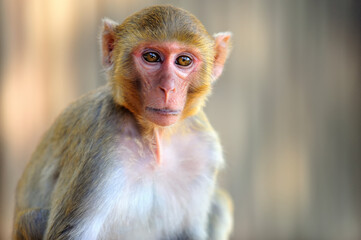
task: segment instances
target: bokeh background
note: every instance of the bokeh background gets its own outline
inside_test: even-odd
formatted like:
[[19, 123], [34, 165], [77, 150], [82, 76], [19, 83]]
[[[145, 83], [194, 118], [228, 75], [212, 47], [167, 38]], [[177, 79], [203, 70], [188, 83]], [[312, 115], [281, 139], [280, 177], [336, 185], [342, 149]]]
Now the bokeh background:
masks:
[[0, 138], [0, 192], [0, 239], [10, 239], [14, 201], [14, 191], [16, 183], [41, 136], [63, 109], [76, 98], [106, 82], [101, 66], [98, 40], [101, 20], [105, 16], [120, 22], [130, 14], [150, 5], [167, 3], [187, 9], [196, 15], [211, 33], [233, 31], [233, 50], [221, 79], [215, 84], [215, 88], [206, 108], [210, 120], [221, 137], [228, 165], [221, 175], [221, 185], [231, 193], [235, 206], [235, 227], [232, 240], [361, 240], [361, 96], [360, 92], [361, 58], [361, 9], [359, 0], [184, 0], [180, 1], [120, 0], [1, 0], [0, 5]]

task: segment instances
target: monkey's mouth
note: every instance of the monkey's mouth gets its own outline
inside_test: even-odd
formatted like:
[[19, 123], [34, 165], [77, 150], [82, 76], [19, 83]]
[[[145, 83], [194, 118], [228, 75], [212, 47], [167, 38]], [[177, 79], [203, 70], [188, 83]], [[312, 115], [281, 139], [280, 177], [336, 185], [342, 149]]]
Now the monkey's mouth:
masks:
[[179, 110], [174, 110], [166, 108], [164, 108], [160, 109], [151, 107], [146, 107], [146, 110], [149, 111], [159, 114], [164, 115], [178, 115], [182, 112]]

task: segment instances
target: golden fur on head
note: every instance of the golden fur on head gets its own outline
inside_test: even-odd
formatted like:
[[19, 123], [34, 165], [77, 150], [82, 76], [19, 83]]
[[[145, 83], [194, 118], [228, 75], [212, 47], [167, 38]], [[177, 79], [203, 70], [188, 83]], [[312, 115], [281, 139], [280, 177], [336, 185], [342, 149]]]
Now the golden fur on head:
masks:
[[214, 48], [215, 42], [213, 37], [209, 35], [202, 23], [192, 14], [182, 9], [167, 5], [165, 6], [155, 6], [144, 9], [127, 18], [122, 24], [118, 25], [114, 24], [109, 28], [105, 29], [108, 34], [110, 30], [114, 40], [114, 47], [112, 55], [112, 66], [109, 70], [109, 74], [115, 100], [119, 104], [124, 106], [134, 113], [137, 118], [141, 117], [140, 115], [142, 106], [141, 97], [139, 93], [139, 79], [134, 69], [134, 64], [131, 55], [133, 50], [142, 42], [167, 41], [177, 41], [188, 46], [194, 47], [200, 51], [202, 64], [198, 74], [189, 86], [187, 98], [184, 110], [182, 115], [182, 119], [195, 114], [203, 106], [205, 101], [211, 90], [212, 74], [212, 69], [214, 62], [215, 52]]

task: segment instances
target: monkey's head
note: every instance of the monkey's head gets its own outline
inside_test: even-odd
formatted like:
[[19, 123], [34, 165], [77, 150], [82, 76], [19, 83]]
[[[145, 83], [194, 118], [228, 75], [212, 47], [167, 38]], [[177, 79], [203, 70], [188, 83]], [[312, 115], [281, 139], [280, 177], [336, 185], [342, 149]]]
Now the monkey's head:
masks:
[[102, 50], [103, 64], [107, 71], [112, 85], [113, 95], [116, 102], [130, 110], [135, 115], [139, 122], [159, 126], [169, 126], [174, 124], [178, 121], [195, 114], [203, 105], [211, 90], [212, 83], [221, 75], [230, 47], [230, 33], [220, 33], [213, 36], [209, 35], [199, 20], [187, 11], [170, 6], [153, 6], [140, 11], [129, 17], [120, 25], [108, 19], [103, 19], [102, 42]]

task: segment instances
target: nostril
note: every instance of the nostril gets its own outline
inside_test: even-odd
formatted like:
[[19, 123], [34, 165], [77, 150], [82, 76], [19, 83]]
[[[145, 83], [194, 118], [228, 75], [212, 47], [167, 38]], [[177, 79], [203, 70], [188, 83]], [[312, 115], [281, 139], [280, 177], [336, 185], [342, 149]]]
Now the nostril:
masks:
[[175, 90], [175, 88], [168, 88], [159, 86], [160, 89], [165, 93], [174, 92]]

